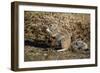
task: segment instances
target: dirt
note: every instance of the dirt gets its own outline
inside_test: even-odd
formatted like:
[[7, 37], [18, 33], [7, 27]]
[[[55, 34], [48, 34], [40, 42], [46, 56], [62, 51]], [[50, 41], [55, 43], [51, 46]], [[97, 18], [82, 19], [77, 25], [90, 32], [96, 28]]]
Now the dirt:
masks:
[[85, 59], [90, 57], [89, 53], [90, 54], [89, 52], [80, 51], [82, 52], [72, 52], [71, 50], [60, 52], [55, 51], [57, 50], [52, 50], [49, 48], [45, 48], [49, 50], [45, 51], [44, 52], [43, 48], [39, 48], [27, 46], [25, 46], [25, 54], [24, 58], [25, 56], [25, 61], [38, 61], [51, 60], [64, 60], [68, 59], [66, 60], [71, 59], [84, 59], [85, 57]]

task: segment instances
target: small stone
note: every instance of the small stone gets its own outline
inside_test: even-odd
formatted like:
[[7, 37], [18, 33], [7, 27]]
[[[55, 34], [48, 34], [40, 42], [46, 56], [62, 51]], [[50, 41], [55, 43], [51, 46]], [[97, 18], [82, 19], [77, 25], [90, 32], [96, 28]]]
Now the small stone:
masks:
[[47, 53], [44, 53], [44, 56], [47, 56]]

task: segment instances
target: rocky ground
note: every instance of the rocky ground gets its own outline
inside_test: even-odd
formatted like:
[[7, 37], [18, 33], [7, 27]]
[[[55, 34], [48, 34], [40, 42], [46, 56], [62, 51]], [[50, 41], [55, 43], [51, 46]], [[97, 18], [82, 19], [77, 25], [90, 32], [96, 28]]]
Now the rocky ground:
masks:
[[[79, 52], [73, 51], [72, 51], [70, 46], [70, 50], [62, 52], [58, 52], [47, 46], [48, 47], [38, 47], [33, 45], [33, 43], [36, 44], [37, 42], [35, 43], [36, 40], [40, 40], [45, 41], [49, 38], [46, 37], [48, 36], [44, 29], [46, 28], [44, 27], [51, 27], [49, 26], [54, 25], [54, 27], [60, 27], [62, 29], [66, 30], [72, 35], [71, 38], [71, 42], [75, 41], [76, 39], [80, 39], [86, 43], [88, 44], [88, 49], [90, 46], [90, 16], [89, 14], [73, 13], [62, 13], [46, 12], [39, 12], [25, 11], [24, 16], [25, 14], [25, 19], [24, 17], [25, 23], [25, 28], [24, 26], [25, 36], [24, 34], [25, 41], [24, 58], [25, 61], [34, 61], [51, 60], [55, 60], [72, 59], [79, 59], [90, 58], [90, 50], [86, 51], [77, 51]], [[30, 42], [26, 42], [26, 40], [31, 40]]]
[[44, 52], [43, 48], [39, 48], [27, 46], [25, 46], [25, 56], [24, 54], [25, 59], [24, 57], [25, 61], [38, 61], [51, 60], [59, 60], [72, 59], [84, 59], [85, 57], [85, 59], [90, 57], [90, 52], [89, 51], [85, 52], [84, 51], [76, 52], [71, 51], [71, 50], [60, 52], [54, 51], [56, 50], [51, 50], [50, 48], [46, 48], [49, 50], [45, 51]]

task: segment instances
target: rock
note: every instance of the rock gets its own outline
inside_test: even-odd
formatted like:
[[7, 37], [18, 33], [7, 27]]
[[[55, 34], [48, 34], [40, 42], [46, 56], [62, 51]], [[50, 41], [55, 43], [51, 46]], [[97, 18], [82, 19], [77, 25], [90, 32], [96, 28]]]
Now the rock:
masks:
[[82, 51], [86, 51], [88, 48], [88, 46], [84, 41], [80, 40], [77, 40], [73, 41], [71, 45], [73, 50], [77, 51], [81, 50]]

